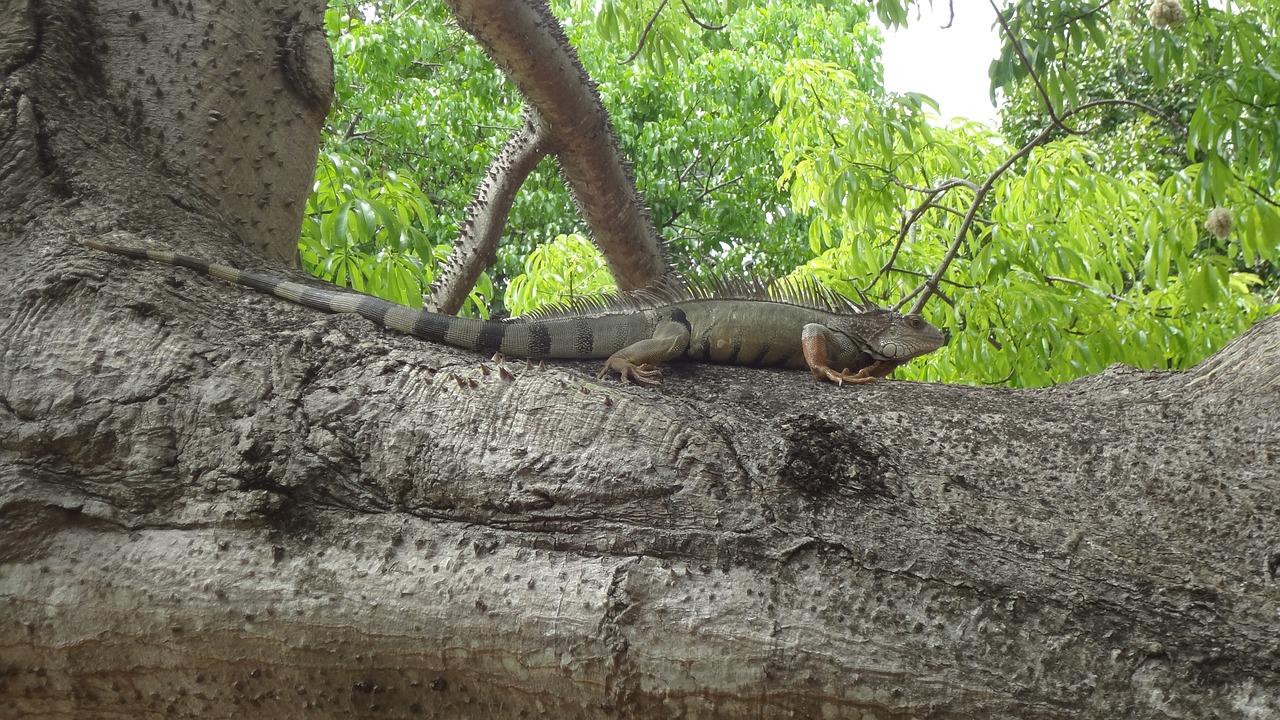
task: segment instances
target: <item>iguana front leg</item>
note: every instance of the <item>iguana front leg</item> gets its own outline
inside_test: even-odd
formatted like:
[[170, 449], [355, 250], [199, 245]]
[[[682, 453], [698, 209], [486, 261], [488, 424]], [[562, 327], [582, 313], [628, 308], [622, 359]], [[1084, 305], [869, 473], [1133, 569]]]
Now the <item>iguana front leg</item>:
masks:
[[610, 373], [618, 373], [623, 381], [652, 386], [660, 385], [662, 374], [655, 366], [659, 363], [669, 361], [682, 355], [689, 345], [690, 329], [687, 322], [668, 320], [658, 325], [651, 338], [634, 343], [616, 352], [608, 358], [604, 367], [596, 376], [600, 380]]
[[[802, 351], [812, 373], [821, 379], [833, 382], [839, 385], [871, 383], [890, 374], [899, 363], [887, 360], [876, 360], [854, 372], [848, 369], [862, 352], [847, 336], [820, 324], [811, 323], [804, 326], [802, 336]], [[831, 366], [844, 367], [839, 372]]]

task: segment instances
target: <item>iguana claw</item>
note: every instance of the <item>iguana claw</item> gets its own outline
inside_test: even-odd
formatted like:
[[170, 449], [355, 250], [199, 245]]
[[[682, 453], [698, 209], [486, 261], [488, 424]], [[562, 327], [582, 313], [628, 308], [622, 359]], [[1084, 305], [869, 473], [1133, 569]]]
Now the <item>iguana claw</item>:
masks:
[[844, 384], [866, 384], [876, 381], [877, 377], [869, 372], [870, 368], [864, 368], [855, 373], [851, 372], [848, 368], [838, 372], [826, 366], [810, 367], [814, 375], [818, 377], [835, 383], [840, 386]]
[[661, 385], [662, 372], [649, 363], [644, 363], [638, 366], [622, 358], [610, 357], [603, 368], [597, 375], [597, 379], [602, 379], [611, 373], [617, 373], [623, 382], [630, 382], [651, 387]]

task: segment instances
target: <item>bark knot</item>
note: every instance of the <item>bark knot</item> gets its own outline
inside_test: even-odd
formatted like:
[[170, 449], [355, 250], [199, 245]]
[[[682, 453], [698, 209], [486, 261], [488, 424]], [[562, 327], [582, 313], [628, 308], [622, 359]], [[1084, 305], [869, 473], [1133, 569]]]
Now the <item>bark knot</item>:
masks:
[[327, 113], [333, 98], [334, 84], [334, 71], [332, 54], [321, 27], [294, 21], [289, 22], [281, 38], [280, 58], [282, 71], [289, 87], [310, 106], [322, 115]]
[[805, 414], [798, 417], [783, 427], [783, 437], [786, 443], [786, 456], [779, 473], [779, 479], [812, 496], [829, 496], [844, 490], [850, 490], [859, 495], [895, 495], [885, 478], [889, 468], [883, 448], [871, 446], [849, 429], [818, 416]]

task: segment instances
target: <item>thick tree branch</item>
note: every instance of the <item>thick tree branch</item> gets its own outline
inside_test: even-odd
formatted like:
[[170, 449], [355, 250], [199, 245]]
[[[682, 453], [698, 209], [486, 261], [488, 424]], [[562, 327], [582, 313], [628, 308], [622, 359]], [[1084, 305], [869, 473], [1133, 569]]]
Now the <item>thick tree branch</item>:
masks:
[[[463, 719], [540, 713], [566, 718], [694, 713], [710, 704], [735, 717], [850, 715], [1027, 718], [1228, 714], [1243, 701], [1267, 708], [1280, 687], [1270, 607], [1277, 556], [1276, 402], [1280, 402], [1280, 320], [1266, 321], [1194, 372], [1150, 374], [1119, 370], [1059, 388], [1019, 392], [892, 382], [842, 392], [799, 373], [707, 367], [673, 368], [663, 393], [586, 380], [568, 362], [503, 378], [477, 371], [473, 355], [373, 330], [357, 318], [327, 318], [217, 281], [57, 248], [65, 239], [10, 238], [4, 304], [13, 309], [0, 340], [0, 358], [23, 352], [26, 362], [1, 364], [0, 584], [11, 618], [0, 626], [0, 648], [15, 670], [0, 675], [0, 707], [18, 716], [132, 711], [157, 700], [184, 714], [223, 715], [247, 702], [274, 719], [377, 710], [391, 716], [426, 711]], [[48, 328], [74, 325], [82, 334], [162, 351], [148, 355], [69, 342]], [[90, 404], [61, 399], [64, 376]], [[61, 265], [51, 274], [30, 271], [53, 256]], [[1169, 451], [1168, 427], [1180, 429], [1176, 452]]]

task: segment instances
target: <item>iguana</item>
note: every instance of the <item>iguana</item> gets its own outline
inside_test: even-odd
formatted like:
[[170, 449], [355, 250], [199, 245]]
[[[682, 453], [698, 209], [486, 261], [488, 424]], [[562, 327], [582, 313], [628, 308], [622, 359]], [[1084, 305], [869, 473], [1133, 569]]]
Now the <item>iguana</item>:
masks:
[[514, 320], [478, 320], [422, 311], [353, 291], [317, 288], [166, 251], [117, 246], [87, 239], [83, 244], [94, 249], [188, 268], [313, 308], [330, 312], [358, 314], [379, 325], [417, 337], [466, 349], [532, 359], [607, 359], [597, 379], [616, 372], [623, 380], [651, 386], [661, 382], [660, 363], [678, 359], [758, 367], [808, 368], [816, 377], [840, 384], [862, 384], [886, 376], [899, 365], [939, 348], [946, 341], [942, 332], [918, 316], [905, 315], [867, 303], [857, 303], [813, 283], [782, 281], [771, 283], [755, 279], [723, 281], [710, 290], [674, 280], [644, 290], [579, 301]]

